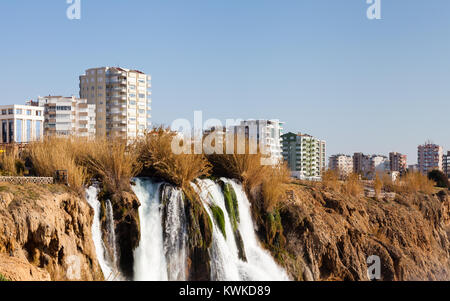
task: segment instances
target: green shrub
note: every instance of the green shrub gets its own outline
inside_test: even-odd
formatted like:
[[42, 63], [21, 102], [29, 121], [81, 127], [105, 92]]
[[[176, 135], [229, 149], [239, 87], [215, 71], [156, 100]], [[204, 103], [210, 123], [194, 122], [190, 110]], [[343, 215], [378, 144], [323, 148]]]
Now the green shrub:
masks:
[[447, 176], [441, 171], [437, 170], [433, 170], [428, 173], [428, 179], [433, 180], [435, 183], [436, 181], [436, 186], [442, 188], [449, 188], [449, 181]]

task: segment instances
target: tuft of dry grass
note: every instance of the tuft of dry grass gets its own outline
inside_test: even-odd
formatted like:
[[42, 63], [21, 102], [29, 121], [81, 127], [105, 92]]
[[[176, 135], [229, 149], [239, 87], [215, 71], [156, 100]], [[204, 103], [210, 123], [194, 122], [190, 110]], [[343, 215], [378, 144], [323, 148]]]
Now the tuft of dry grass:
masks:
[[338, 173], [334, 170], [329, 169], [322, 172], [322, 184], [326, 187], [334, 191], [341, 191], [342, 185], [341, 181], [340, 181]]
[[349, 175], [347, 179], [344, 183], [344, 192], [348, 194], [349, 195], [356, 197], [360, 196], [363, 193], [364, 189], [362, 182], [361, 184], [360, 178], [358, 174], [353, 173]]
[[139, 158], [138, 160], [143, 167], [145, 172], [153, 176], [161, 178], [168, 182], [189, 191], [191, 182], [200, 177], [210, 175], [211, 165], [203, 154], [175, 154], [172, 150], [172, 142], [176, 134], [168, 129], [160, 127], [154, 129], [146, 134], [145, 138], [137, 143], [136, 147]]
[[411, 172], [406, 174], [397, 181], [393, 186], [393, 190], [398, 193], [415, 193], [420, 192], [428, 194], [434, 194], [435, 190], [436, 183], [428, 178], [428, 177], [418, 172]]
[[70, 140], [76, 161], [79, 165], [85, 167], [90, 177], [100, 179], [109, 191], [125, 191], [129, 189], [130, 180], [139, 173], [141, 167], [138, 161], [139, 155], [134, 145], [128, 145], [124, 140], [118, 139], [108, 139], [105, 138], [92, 140], [74, 139]]
[[364, 190], [363, 186], [360, 180], [359, 175], [353, 173], [348, 176], [346, 180], [340, 182], [339, 176], [337, 172], [333, 170], [327, 170], [322, 173], [322, 183], [323, 187], [327, 188], [339, 193], [342, 193], [356, 197], [360, 195]]
[[21, 176], [24, 174], [25, 170], [25, 165], [24, 161], [20, 158], [18, 151], [14, 149], [11, 150], [3, 152], [0, 156], [0, 171], [2, 175], [9, 176]]
[[51, 177], [55, 176], [56, 170], [68, 170], [68, 180], [70, 187], [79, 192], [81, 192], [84, 185], [88, 177], [87, 169], [83, 166], [77, 165], [76, 156], [72, 144], [67, 138], [47, 137], [42, 141], [36, 142], [30, 144], [26, 154], [32, 163], [34, 173], [38, 176]]
[[374, 182], [374, 186], [375, 196], [380, 198], [381, 194], [384, 184], [383, 179], [377, 174], [376, 174]]

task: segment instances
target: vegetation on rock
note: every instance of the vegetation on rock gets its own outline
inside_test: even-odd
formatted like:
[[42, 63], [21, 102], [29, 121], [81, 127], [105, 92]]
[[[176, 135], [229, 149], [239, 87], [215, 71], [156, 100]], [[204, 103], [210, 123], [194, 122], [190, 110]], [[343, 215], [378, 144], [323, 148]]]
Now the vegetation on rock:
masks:
[[217, 225], [219, 229], [222, 233], [225, 238], [227, 237], [225, 227], [225, 219], [224, 214], [221, 208], [220, 207], [213, 204], [209, 205], [209, 206], [211, 210], [215, 221], [216, 221], [216, 225]]

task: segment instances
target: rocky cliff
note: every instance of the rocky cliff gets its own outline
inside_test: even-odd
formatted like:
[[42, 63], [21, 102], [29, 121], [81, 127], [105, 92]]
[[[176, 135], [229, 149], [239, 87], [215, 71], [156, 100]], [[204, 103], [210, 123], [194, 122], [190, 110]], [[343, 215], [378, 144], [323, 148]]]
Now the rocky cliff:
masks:
[[[348, 196], [314, 185], [286, 185], [286, 200], [280, 204], [279, 209], [270, 214], [262, 214], [256, 209], [254, 214], [257, 218], [260, 237], [276, 258], [296, 280], [369, 280], [367, 274], [367, 258], [373, 254], [381, 258], [381, 280], [391, 281], [418, 280], [450, 280], [450, 245], [449, 241], [450, 219], [450, 205], [446, 191], [436, 195], [414, 194], [398, 195], [392, 200]], [[253, 191], [252, 199], [257, 200], [259, 196]]]
[[28, 184], [23, 186], [5, 185], [0, 185], [0, 274], [11, 280], [53, 280], [57, 281], [72, 280], [104, 280], [103, 276], [97, 260], [91, 233], [93, 210], [85, 200], [67, 191], [65, 187], [55, 186], [40, 186]]

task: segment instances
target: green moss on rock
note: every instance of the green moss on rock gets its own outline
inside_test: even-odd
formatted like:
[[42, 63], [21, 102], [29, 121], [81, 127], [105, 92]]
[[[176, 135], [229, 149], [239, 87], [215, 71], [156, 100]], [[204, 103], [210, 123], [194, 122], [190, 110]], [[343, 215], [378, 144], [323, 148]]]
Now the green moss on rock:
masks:
[[230, 220], [233, 230], [236, 231], [237, 229], [237, 225], [240, 221], [238, 203], [236, 194], [233, 188], [230, 184], [226, 183], [223, 183], [222, 188], [223, 186], [223, 191], [225, 202], [225, 204]]
[[210, 205], [210, 208], [212, 212], [217, 225], [225, 238], [226, 239], [225, 223], [225, 219], [224, 214], [222, 210], [219, 206], [214, 205]]

